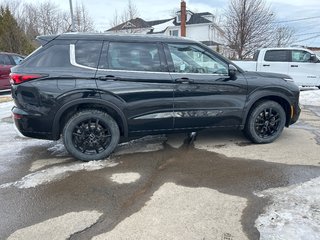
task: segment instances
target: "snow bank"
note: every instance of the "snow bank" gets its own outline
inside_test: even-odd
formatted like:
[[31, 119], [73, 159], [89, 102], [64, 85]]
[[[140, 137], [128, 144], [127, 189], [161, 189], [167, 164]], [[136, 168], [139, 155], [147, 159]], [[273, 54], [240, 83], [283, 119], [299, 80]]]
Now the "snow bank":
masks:
[[320, 106], [320, 90], [308, 90], [304, 91], [301, 91], [300, 94], [300, 104], [305, 105], [307, 105]]
[[269, 206], [268, 206], [265, 213], [259, 216], [255, 223], [255, 225], [259, 231], [261, 240], [267, 240], [272, 239], [276, 240], [285, 239], [296, 240], [307, 239], [320, 240], [320, 177], [319, 177], [299, 185], [296, 185], [284, 188], [269, 189], [255, 194], [261, 197], [272, 197], [273, 203]]

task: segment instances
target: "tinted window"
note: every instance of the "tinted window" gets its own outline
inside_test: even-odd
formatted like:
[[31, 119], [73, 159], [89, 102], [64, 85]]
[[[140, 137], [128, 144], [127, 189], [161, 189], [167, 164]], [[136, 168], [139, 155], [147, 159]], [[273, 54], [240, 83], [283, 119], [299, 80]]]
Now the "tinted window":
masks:
[[75, 55], [76, 61], [78, 64], [94, 68], [97, 68], [98, 63], [102, 46], [102, 41], [79, 41], [76, 43], [75, 50]]
[[161, 71], [160, 61], [158, 49], [157, 44], [149, 43], [130, 43], [110, 42], [108, 50], [108, 64], [110, 69], [124, 70], [145, 71]]
[[0, 64], [3, 65], [12, 65], [12, 64], [9, 57], [8, 56], [4, 54], [0, 54]]
[[292, 53], [292, 62], [310, 62], [311, 54], [309, 52], [301, 50], [293, 50]]
[[24, 58], [20, 56], [16, 55], [12, 55], [12, 57], [16, 65], [20, 63]]
[[266, 52], [264, 60], [266, 61], [283, 62], [289, 62], [289, 58], [288, 51], [286, 50], [268, 50]]
[[188, 45], [169, 45], [169, 48], [174, 65], [175, 72], [189, 73], [220, 74], [228, 74], [228, 68], [227, 64], [223, 62], [219, 59], [212, 55], [207, 54], [204, 50], [196, 46]]
[[69, 50], [70, 49], [69, 45], [54, 45], [50, 47], [46, 49], [45, 49], [34, 57], [28, 58], [28, 60], [25, 65], [25, 66], [30, 67], [66, 67], [70, 65], [70, 61]]

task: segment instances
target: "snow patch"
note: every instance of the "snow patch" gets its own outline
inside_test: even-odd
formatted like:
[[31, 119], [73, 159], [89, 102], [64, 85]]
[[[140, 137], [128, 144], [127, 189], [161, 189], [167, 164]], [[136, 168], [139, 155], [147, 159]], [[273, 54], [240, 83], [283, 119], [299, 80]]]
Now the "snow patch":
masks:
[[269, 189], [255, 194], [260, 197], [272, 197], [273, 203], [269, 206], [268, 206], [265, 213], [259, 216], [255, 223], [255, 225], [259, 231], [261, 240], [266, 240], [273, 239], [277, 240], [284, 239], [296, 240], [307, 239], [320, 240], [320, 176], [307, 182], [301, 184], [283, 188]]
[[56, 156], [60, 157], [64, 157], [69, 155], [63, 143], [61, 142], [57, 142], [55, 145], [47, 149], [52, 153], [50, 154]]
[[31, 188], [35, 187], [39, 185], [47, 184], [51, 182], [60, 180], [69, 176], [71, 172], [75, 172], [84, 170], [85, 171], [92, 171], [102, 169], [108, 167], [114, 167], [119, 164], [111, 161], [101, 160], [99, 161], [93, 161], [85, 163], [75, 163], [63, 166], [56, 166], [43, 170], [32, 173], [25, 176], [20, 180], [15, 182], [7, 183], [0, 185], [0, 188], [5, 188], [13, 186], [19, 188]]
[[29, 170], [29, 171], [33, 172], [38, 170], [44, 167], [51, 165], [65, 163], [72, 160], [72, 158], [58, 159], [54, 159], [54, 158], [52, 159], [42, 159], [34, 161], [31, 166]]
[[114, 174], [111, 176], [111, 180], [114, 182], [121, 184], [126, 184], [130, 183], [135, 182], [139, 179], [140, 179], [141, 175], [138, 173], [133, 172], [129, 172], [127, 173], [120, 173]]
[[27, 239], [39, 240], [68, 239], [73, 234], [81, 231], [91, 226], [96, 223], [102, 214], [97, 211], [83, 211], [81, 212], [71, 212], [55, 218], [49, 219], [45, 221], [16, 231], [9, 236], [8, 240]]
[[167, 27], [172, 26], [176, 26], [173, 23], [173, 19], [170, 19], [169, 21], [156, 25], [153, 26], [153, 31], [154, 33], [161, 32], [167, 29]]
[[0, 120], [4, 118], [12, 116], [11, 115], [11, 110], [14, 105], [13, 101], [8, 102], [0, 103]]
[[305, 105], [307, 105], [320, 106], [320, 90], [309, 90], [305, 91], [301, 91], [300, 94], [300, 98], [299, 100], [300, 104]]

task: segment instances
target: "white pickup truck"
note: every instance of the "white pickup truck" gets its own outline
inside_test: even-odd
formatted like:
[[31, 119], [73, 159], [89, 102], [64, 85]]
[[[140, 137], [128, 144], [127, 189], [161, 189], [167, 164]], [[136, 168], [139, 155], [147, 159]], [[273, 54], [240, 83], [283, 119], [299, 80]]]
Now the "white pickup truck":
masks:
[[297, 85], [301, 87], [316, 87], [320, 88], [320, 57], [315, 54], [311, 51], [307, 49], [301, 48], [264, 48], [257, 51], [254, 55], [253, 61], [234, 61], [234, 63], [246, 71], [272, 72], [285, 74], [290, 76]]

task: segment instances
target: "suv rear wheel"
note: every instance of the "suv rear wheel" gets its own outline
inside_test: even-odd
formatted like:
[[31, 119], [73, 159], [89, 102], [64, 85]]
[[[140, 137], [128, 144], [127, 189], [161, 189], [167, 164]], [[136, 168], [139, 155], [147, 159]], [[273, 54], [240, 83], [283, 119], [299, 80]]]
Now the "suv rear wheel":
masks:
[[286, 115], [284, 110], [281, 105], [276, 102], [272, 101], [262, 101], [264, 102], [257, 103], [250, 112], [250, 113], [247, 119], [246, 125], [244, 130], [245, 134], [249, 139], [255, 143], [269, 143], [277, 139], [283, 130], [286, 120]]
[[116, 147], [119, 141], [120, 133], [118, 125], [112, 117], [105, 112], [93, 109], [87, 109], [79, 112], [72, 116], [65, 125], [63, 131], [63, 142], [68, 152], [76, 158], [83, 161], [100, 160], [105, 158], [111, 154]]

